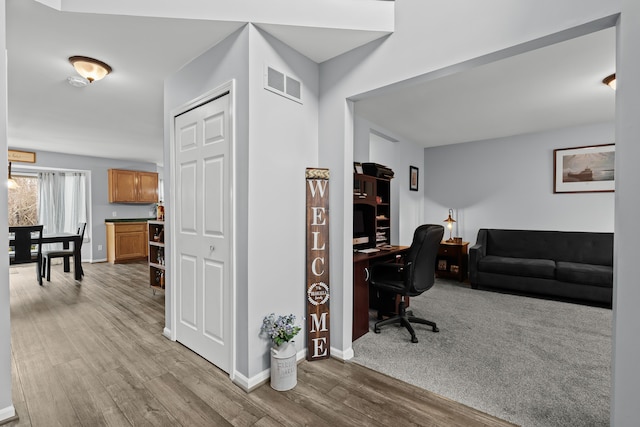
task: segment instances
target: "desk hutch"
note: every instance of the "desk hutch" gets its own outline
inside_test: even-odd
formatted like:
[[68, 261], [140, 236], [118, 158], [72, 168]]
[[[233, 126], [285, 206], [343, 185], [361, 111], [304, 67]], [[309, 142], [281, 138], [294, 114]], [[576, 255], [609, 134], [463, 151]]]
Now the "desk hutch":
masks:
[[[369, 331], [369, 308], [378, 306], [379, 302], [374, 294], [369, 291], [369, 267], [375, 263], [392, 261], [402, 256], [408, 247], [391, 246], [391, 183], [389, 178], [383, 178], [355, 173], [354, 178], [353, 192], [354, 232], [353, 246], [354, 250], [353, 267], [353, 316], [352, 339], [357, 339]], [[368, 253], [357, 252], [371, 248], [376, 251]], [[396, 308], [391, 306], [390, 311]]]

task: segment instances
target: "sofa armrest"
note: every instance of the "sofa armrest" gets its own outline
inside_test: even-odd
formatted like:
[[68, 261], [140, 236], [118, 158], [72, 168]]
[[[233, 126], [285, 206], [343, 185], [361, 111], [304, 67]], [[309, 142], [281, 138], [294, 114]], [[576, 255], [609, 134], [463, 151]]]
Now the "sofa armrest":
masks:
[[478, 264], [482, 258], [486, 256], [487, 244], [486, 245], [487, 237], [487, 229], [479, 229], [476, 244], [469, 248], [469, 276], [472, 287], [477, 288], [474, 285], [478, 283]]

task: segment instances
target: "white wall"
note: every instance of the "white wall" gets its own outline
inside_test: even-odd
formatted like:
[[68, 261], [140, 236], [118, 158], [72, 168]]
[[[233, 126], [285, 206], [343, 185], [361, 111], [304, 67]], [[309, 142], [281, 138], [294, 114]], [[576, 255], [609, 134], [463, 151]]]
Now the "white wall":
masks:
[[[171, 110], [232, 79], [236, 79], [235, 141], [236, 221], [236, 372], [249, 386], [258, 378], [268, 378], [269, 358], [269, 342], [258, 334], [264, 316], [272, 312], [283, 314], [294, 313], [302, 325], [304, 320], [305, 246], [305, 168], [317, 166], [318, 65], [251, 25], [247, 26], [190, 63], [168, 80], [165, 86], [165, 110], [167, 118]], [[302, 105], [262, 88], [265, 64], [297, 78], [302, 82]], [[171, 302], [166, 300], [166, 328], [172, 324]], [[166, 125], [165, 158], [170, 159], [168, 121]], [[166, 163], [164, 172], [166, 186], [170, 181], [170, 166]], [[303, 333], [296, 342], [299, 349], [304, 348], [305, 342]], [[169, 248], [172, 244], [170, 234], [164, 238]], [[174, 199], [171, 195], [167, 203], [171, 204]]]
[[[318, 103], [318, 65], [262, 31], [251, 26], [249, 59], [250, 89], [250, 126], [248, 174], [249, 179], [248, 258], [248, 317], [249, 365], [248, 376], [252, 378], [270, 368], [269, 341], [258, 335], [264, 316], [272, 312], [279, 314], [295, 314], [303, 330], [296, 339], [297, 350], [306, 348], [304, 328], [306, 305], [304, 297], [306, 278], [306, 192], [305, 167], [318, 167], [317, 127]], [[302, 81], [302, 105], [263, 88], [264, 69], [266, 65]]]
[[410, 191], [409, 186], [409, 166], [416, 166], [419, 170], [419, 179], [424, 172], [424, 148], [413, 142], [408, 141], [388, 130], [356, 115], [354, 129], [354, 162], [372, 162], [381, 164], [391, 168], [394, 172], [394, 177], [391, 181], [391, 244], [410, 245], [416, 228], [423, 223], [424, 195], [424, 187], [421, 181], [417, 191]]
[[[14, 416], [15, 412], [12, 402], [11, 359], [11, 351], [9, 287], [9, 262], [8, 257], [0, 257], [0, 422]], [[8, 163], [7, 154], [7, 71], [6, 55], [2, 54], [0, 58], [0, 147], [0, 160], [3, 165]], [[0, 0], [0, 52], [6, 52], [6, 21], [5, 16], [6, 4], [5, 0]], [[8, 209], [0, 209], [0, 226], [5, 230], [8, 226]], [[6, 201], [8, 197], [7, 187], [3, 184], [0, 188], [0, 199]]]
[[638, 212], [640, 212], [640, 192], [638, 188], [640, 181], [640, 168], [637, 163], [640, 158], [640, 121], [637, 116], [640, 109], [640, 28], [640, 3], [636, 0], [623, 0], [621, 16], [618, 29], [616, 121], [616, 173], [617, 183], [615, 197], [616, 216], [614, 250], [614, 293], [613, 308], [614, 312], [612, 393], [611, 420], [613, 426], [636, 426], [640, 417], [640, 409], [637, 398], [640, 394], [640, 370], [637, 365], [640, 358], [640, 345], [638, 324], [640, 326], [640, 286], [638, 286], [638, 242], [640, 242], [640, 225], [638, 221]]
[[474, 244], [479, 228], [492, 228], [614, 232], [614, 193], [553, 194], [553, 149], [614, 143], [614, 122], [591, 125], [497, 139], [444, 146], [425, 149], [425, 221], [442, 223], [450, 207], [455, 210], [454, 234]]
[[[517, 2], [505, 0], [441, 2], [418, 0], [396, 1], [396, 31], [386, 39], [377, 41], [321, 64], [320, 140], [320, 164], [331, 168], [335, 180], [343, 183], [339, 193], [334, 185], [330, 203], [333, 213], [331, 230], [334, 244], [331, 258], [332, 278], [332, 341], [336, 348], [334, 354], [342, 353], [347, 356], [352, 352], [351, 343], [352, 269], [349, 252], [351, 228], [351, 187], [350, 180], [353, 158], [353, 111], [348, 99], [395, 82], [424, 75], [433, 78], [511, 55], [558, 40], [557, 34], [566, 30], [577, 37], [584, 30], [579, 26], [617, 14], [620, 9], [618, 1], [604, 0], [570, 0], [559, 2], [548, 0], [525, 0]], [[342, 248], [335, 250], [336, 239], [342, 239]], [[337, 218], [335, 212], [344, 212], [343, 218]]]
[[[173, 156], [170, 150], [170, 120], [172, 111], [200, 96], [234, 79], [236, 83], [234, 120], [235, 166], [234, 174], [235, 188], [234, 201], [237, 214], [234, 220], [236, 224], [235, 234], [236, 296], [236, 327], [238, 331], [235, 344], [237, 352], [246, 356], [236, 360], [236, 369], [246, 373], [248, 369], [246, 355], [248, 351], [248, 345], [246, 333], [248, 326], [247, 302], [248, 298], [247, 273], [248, 268], [247, 253], [248, 179], [246, 168], [248, 157], [249, 90], [248, 85], [248, 27], [245, 26], [211, 49], [185, 66], [174, 75], [165, 81], [165, 103], [164, 107], [165, 127], [164, 155], [165, 161], [163, 172], [164, 177], [166, 204], [166, 221], [171, 224], [174, 195], [170, 185], [172, 170], [171, 164]], [[172, 264], [170, 261], [167, 265], [167, 290], [165, 298], [165, 328], [170, 330], [173, 320], [171, 288]], [[167, 253], [171, 253], [173, 242], [170, 226], [165, 230], [165, 242]]]

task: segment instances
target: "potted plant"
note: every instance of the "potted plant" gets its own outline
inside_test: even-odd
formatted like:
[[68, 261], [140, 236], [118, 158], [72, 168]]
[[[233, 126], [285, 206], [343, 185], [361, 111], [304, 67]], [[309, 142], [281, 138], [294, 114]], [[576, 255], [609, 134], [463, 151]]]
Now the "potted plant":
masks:
[[272, 342], [271, 355], [271, 387], [279, 391], [283, 391], [291, 389], [296, 385], [297, 381], [296, 351], [294, 338], [302, 328], [295, 324], [295, 317], [293, 314], [276, 316], [274, 312], [264, 317], [261, 329], [261, 333], [267, 336]]

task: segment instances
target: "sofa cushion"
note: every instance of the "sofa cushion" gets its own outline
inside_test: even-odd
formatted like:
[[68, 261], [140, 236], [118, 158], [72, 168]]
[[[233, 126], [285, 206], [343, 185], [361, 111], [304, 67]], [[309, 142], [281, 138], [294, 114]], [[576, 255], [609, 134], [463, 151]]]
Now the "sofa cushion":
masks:
[[566, 262], [559, 261], [556, 268], [557, 280], [565, 282], [583, 284], [587, 285], [612, 288], [613, 282], [613, 268], [608, 266]]
[[542, 231], [532, 230], [520, 230], [486, 229], [486, 254], [500, 256], [519, 258], [542, 259], [609, 266], [613, 266], [613, 233], [583, 232]]
[[556, 264], [554, 261], [545, 259], [536, 259], [505, 257], [500, 256], [488, 255], [479, 261], [478, 269], [483, 272], [519, 276], [526, 276], [530, 277], [554, 279], [555, 275]]

